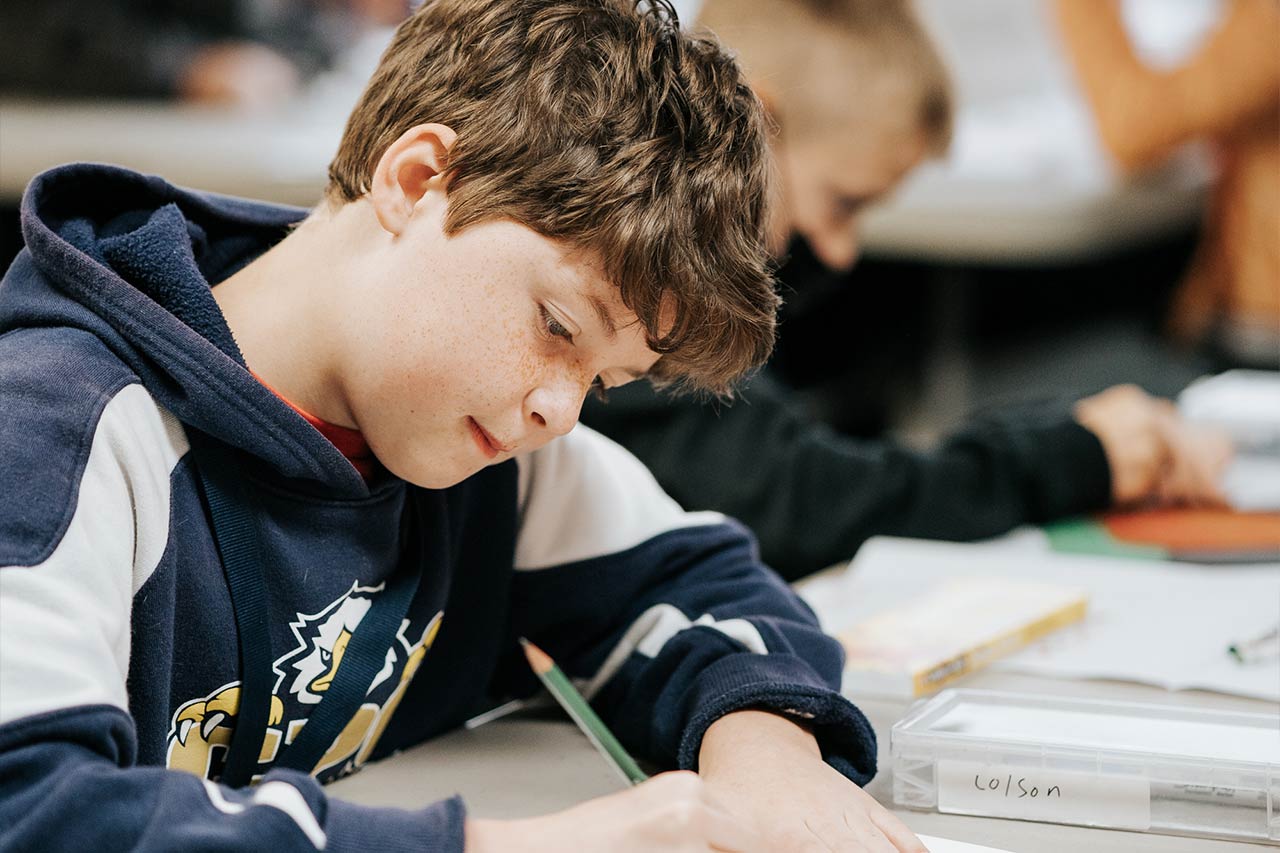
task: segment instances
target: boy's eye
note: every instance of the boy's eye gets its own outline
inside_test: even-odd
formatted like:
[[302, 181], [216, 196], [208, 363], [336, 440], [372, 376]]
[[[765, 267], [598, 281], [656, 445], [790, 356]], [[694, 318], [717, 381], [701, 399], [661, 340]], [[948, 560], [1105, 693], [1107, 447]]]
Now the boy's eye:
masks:
[[832, 199], [833, 210], [836, 217], [843, 219], [851, 218], [861, 212], [870, 202], [869, 198], [862, 196], [856, 196], [839, 193], [835, 193]]
[[573, 335], [568, 329], [546, 310], [545, 306], [538, 306], [546, 331], [551, 335], [568, 341], [573, 343]]

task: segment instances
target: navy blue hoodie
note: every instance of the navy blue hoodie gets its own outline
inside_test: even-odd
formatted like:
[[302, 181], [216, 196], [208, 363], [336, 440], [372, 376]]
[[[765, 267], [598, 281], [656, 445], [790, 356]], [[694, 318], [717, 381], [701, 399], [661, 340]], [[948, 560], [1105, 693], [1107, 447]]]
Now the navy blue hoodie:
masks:
[[[627, 452], [583, 426], [525, 458], [498, 464], [447, 490], [424, 490], [385, 474], [367, 483], [334, 446], [249, 373], [210, 289], [278, 241], [306, 212], [192, 192], [114, 167], [79, 165], [55, 169], [33, 180], [21, 204], [25, 246], [0, 284], [0, 843], [3, 850], [463, 850], [464, 805], [457, 797], [413, 812], [357, 806], [326, 797], [320, 784], [443, 731], [504, 697], [528, 695], [537, 688], [513, 640], [528, 635], [559, 660], [628, 747], [661, 767], [695, 767], [702, 734], [714, 719], [737, 709], [762, 708], [805, 719], [832, 765], [860, 784], [874, 773], [875, 740], [865, 718], [838, 693], [843, 656], [802, 603], [763, 565], [747, 532], [716, 513], [684, 513]], [[264, 554], [275, 689], [255, 785], [234, 789], [218, 782], [237, 717], [241, 684], [235, 616], [188, 443], [189, 428], [236, 447]], [[309, 775], [271, 766], [324, 696], [348, 639], [401, 560], [400, 519], [412, 508], [417, 519], [419, 589], [357, 713]]]

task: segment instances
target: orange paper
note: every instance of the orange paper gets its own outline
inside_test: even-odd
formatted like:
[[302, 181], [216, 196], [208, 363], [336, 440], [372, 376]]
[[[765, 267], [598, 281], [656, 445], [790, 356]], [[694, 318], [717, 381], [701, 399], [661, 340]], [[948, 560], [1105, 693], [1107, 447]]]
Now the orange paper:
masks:
[[1157, 509], [1140, 511], [1107, 513], [1103, 518], [1107, 530], [1117, 540], [1126, 543], [1161, 546], [1171, 551], [1192, 550], [1239, 550], [1280, 548], [1280, 513], [1244, 513], [1223, 509]]

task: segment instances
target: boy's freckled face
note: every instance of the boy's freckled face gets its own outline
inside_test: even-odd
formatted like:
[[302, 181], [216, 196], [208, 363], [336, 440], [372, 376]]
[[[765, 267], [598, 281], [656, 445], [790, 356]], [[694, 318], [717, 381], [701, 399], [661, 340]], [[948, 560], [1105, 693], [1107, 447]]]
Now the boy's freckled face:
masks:
[[394, 474], [424, 487], [443, 488], [457, 483], [484, 467], [536, 449], [573, 428], [586, 395], [597, 378], [606, 386], [618, 386], [649, 370], [659, 357], [647, 345], [642, 328], [593, 260], [511, 221], [482, 222], [447, 237], [443, 231], [443, 204], [432, 205], [430, 195], [417, 205], [411, 224], [380, 251], [351, 310], [359, 315], [348, 350], [358, 362], [347, 366], [348, 403], [377, 458]]

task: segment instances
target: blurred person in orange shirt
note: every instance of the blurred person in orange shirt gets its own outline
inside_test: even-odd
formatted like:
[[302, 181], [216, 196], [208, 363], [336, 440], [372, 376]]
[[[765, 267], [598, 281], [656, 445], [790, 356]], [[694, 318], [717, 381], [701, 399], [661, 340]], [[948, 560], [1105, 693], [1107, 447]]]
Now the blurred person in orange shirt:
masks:
[[1117, 0], [1057, 0], [1057, 18], [1083, 88], [1092, 106], [1103, 143], [1123, 170], [1136, 171], [1158, 163], [1186, 141], [1201, 139], [1211, 144], [1220, 173], [1206, 214], [1202, 242], [1186, 278], [1176, 294], [1169, 315], [1170, 333], [1184, 344], [1203, 346], [1226, 364], [1280, 368], [1280, 3], [1275, 0], [1235, 0], [1225, 4], [1220, 24], [1192, 57], [1173, 69], [1155, 69], [1141, 60], [1126, 33]]

